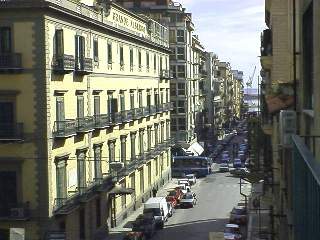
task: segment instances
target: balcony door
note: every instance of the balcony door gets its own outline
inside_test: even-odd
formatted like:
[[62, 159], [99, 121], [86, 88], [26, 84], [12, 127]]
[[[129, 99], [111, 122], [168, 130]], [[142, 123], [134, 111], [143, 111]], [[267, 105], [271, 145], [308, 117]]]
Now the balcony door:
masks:
[[14, 103], [9, 101], [5, 102], [0, 102], [0, 137], [11, 137], [14, 132]]
[[75, 51], [76, 65], [78, 69], [83, 69], [83, 61], [85, 57], [85, 38], [82, 36], [77, 35], [76, 37], [75, 35]]
[[11, 53], [12, 49], [11, 34], [11, 29], [8, 27], [1, 27], [0, 30], [0, 53]]
[[14, 171], [1, 171], [0, 174], [0, 193], [1, 191], [0, 198], [0, 217], [6, 217], [10, 215], [10, 209], [16, 207], [17, 203], [17, 179], [16, 172]]

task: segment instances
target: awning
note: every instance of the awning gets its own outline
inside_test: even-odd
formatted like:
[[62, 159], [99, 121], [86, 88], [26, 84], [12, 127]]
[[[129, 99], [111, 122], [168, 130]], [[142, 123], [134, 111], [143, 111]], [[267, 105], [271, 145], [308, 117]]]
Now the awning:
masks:
[[199, 156], [204, 152], [204, 148], [197, 142], [193, 142], [195, 143], [192, 143], [190, 147], [186, 150], [189, 151], [193, 152], [195, 156]]
[[277, 96], [266, 96], [266, 101], [269, 113], [275, 113], [281, 110], [287, 109], [289, 107], [293, 105], [294, 101], [294, 97], [292, 96], [279, 95]]

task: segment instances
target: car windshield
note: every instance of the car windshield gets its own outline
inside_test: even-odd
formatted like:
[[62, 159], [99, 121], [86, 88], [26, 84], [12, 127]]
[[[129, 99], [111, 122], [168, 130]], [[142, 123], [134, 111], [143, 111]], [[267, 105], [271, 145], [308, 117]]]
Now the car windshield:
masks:
[[174, 191], [170, 191], [168, 194], [168, 196], [175, 196], [176, 194], [176, 192]]
[[244, 209], [233, 209], [232, 212], [233, 214], [242, 215], [246, 214], [246, 210]]
[[149, 209], [144, 209], [143, 212], [145, 214], [151, 213], [156, 216], [161, 216], [161, 213], [159, 208], [151, 208]]
[[194, 197], [192, 195], [188, 194], [186, 195], [185, 196], [184, 194], [183, 199], [192, 199]]

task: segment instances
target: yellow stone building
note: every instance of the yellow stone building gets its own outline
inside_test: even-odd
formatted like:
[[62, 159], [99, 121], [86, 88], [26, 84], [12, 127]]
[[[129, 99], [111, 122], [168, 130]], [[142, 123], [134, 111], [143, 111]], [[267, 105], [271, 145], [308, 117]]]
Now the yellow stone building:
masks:
[[169, 30], [156, 22], [141, 15], [134, 14], [113, 3], [99, 3], [64, 0], [47, 0], [24, 2], [16, 0], [0, 2], [0, 220], [0, 239], [9, 239], [9, 235], [14, 232], [28, 239], [55, 239], [60, 236], [69, 239], [94, 239], [96, 234], [106, 232], [107, 227], [113, 227], [150, 196], [152, 188], [157, 188], [170, 179], [170, 129], [169, 52]]

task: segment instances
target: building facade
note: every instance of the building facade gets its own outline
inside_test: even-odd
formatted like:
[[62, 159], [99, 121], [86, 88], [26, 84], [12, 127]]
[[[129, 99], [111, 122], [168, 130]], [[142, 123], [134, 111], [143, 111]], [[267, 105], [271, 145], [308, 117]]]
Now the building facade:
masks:
[[0, 79], [0, 189], [7, 194], [0, 196], [0, 239], [9, 239], [10, 232], [16, 232], [28, 239], [52, 239], [58, 236], [68, 239], [94, 239], [97, 234], [106, 232], [109, 227], [115, 226], [151, 195], [152, 188], [158, 188], [170, 179], [170, 115], [171, 111], [169, 81], [169, 29], [146, 17], [137, 15], [111, 2], [84, 2], [43, 0], [26, 3], [12, 0], [0, 2]]

